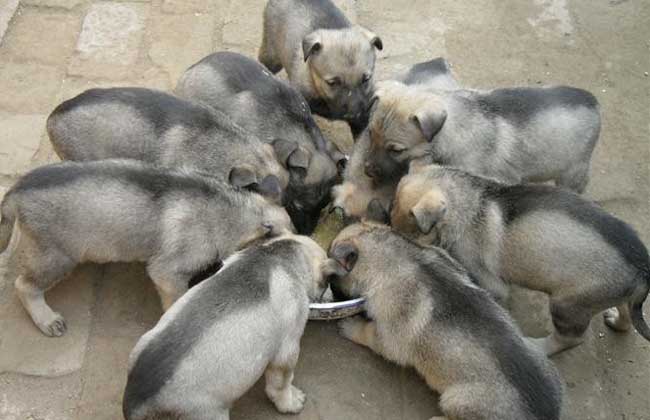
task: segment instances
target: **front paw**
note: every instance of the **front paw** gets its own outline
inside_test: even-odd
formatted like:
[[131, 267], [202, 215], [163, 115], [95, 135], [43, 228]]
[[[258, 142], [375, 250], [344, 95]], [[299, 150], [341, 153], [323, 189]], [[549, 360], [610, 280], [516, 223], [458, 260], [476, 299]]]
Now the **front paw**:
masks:
[[363, 335], [364, 327], [369, 322], [361, 316], [353, 316], [339, 321], [338, 325], [340, 334], [346, 338], [358, 344], [364, 345], [366, 344], [363, 339]]
[[298, 413], [302, 411], [306, 398], [305, 392], [292, 385], [287, 389], [287, 391], [281, 394], [273, 401], [278, 411], [282, 413]]

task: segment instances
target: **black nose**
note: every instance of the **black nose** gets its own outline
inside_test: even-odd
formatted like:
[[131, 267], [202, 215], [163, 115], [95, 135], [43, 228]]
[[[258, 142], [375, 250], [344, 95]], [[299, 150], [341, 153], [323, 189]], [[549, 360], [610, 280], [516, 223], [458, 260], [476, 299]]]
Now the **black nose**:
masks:
[[364, 165], [364, 173], [371, 178], [375, 178], [377, 176], [377, 172], [375, 167], [372, 163], [368, 162], [367, 161]]
[[358, 259], [358, 250], [352, 243], [344, 243], [338, 244], [331, 250], [331, 257], [337, 261], [346, 271], [350, 272], [354, 267]]

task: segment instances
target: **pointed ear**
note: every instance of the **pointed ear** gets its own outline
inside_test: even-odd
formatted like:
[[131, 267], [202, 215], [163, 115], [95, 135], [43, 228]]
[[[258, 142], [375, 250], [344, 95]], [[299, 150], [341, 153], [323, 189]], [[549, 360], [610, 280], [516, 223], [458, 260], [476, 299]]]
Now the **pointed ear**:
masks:
[[366, 220], [372, 221], [383, 224], [390, 224], [390, 217], [388, 212], [377, 198], [373, 198], [369, 203], [367, 207], [366, 216]]
[[370, 42], [371, 45], [381, 51], [383, 48], [383, 43], [380, 37], [373, 32], [363, 27], [359, 26], [360, 29], [363, 34], [367, 37]]
[[232, 168], [229, 174], [229, 181], [233, 186], [241, 188], [247, 188], [257, 183], [257, 179], [256, 175], [253, 170], [245, 166], [241, 166]]
[[428, 234], [437, 223], [439, 222], [446, 212], [446, 203], [437, 195], [433, 195], [426, 194], [410, 211], [414, 218], [420, 231], [424, 234]]
[[317, 32], [313, 32], [303, 37], [302, 46], [304, 59], [305, 63], [309, 57], [319, 52], [322, 48], [321, 37]]
[[442, 128], [447, 118], [447, 112], [443, 109], [439, 109], [423, 108], [411, 116], [411, 120], [415, 123], [422, 133], [427, 142], [431, 142], [433, 138]]
[[296, 142], [282, 139], [277, 139], [272, 142], [272, 145], [278, 160], [285, 168], [296, 168], [307, 169], [312, 155], [306, 149], [299, 147]]
[[298, 168], [306, 170], [309, 166], [310, 158], [311, 160], [311, 155], [309, 151], [299, 146], [289, 157], [287, 161], [287, 166], [291, 168]]

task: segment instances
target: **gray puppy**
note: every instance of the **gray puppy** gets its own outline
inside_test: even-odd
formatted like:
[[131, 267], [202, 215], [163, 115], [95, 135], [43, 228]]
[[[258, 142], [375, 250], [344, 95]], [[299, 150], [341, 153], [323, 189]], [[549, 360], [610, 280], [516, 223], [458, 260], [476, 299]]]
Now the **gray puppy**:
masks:
[[169, 167], [183, 166], [200, 170], [240, 187], [257, 192], [279, 204], [288, 183], [288, 172], [277, 161], [272, 147], [263, 143], [260, 139], [233, 123], [231, 119], [220, 111], [181, 99], [160, 91], [140, 88], [113, 88], [109, 89], [91, 89], [59, 105], [48, 118], [47, 130], [54, 149], [62, 159], [80, 161], [120, 158], [136, 159]]
[[330, 0], [269, 0], [264, 11], [264, 31], [258, 59], [275, 74], [284, 67], [292, 84], [296, 86], [309, 103], [313, 112], [326, 118], [346, 120], [350, 125], [355, 138], [367, 124], [367, 112], [373, 89], [373, 80], [376, 55], [375, 49], [381, 50], [383, 46], [380, 38], [366, 28], [352, 24]]
[[123, 399], [124, 417], [128, 420], [163, 419], [204, 420], [228, 420], [230, 406], [249, 389], [264, 373], [266, 380], [266, 394], [281, 413], [296, 413], [302, 410], [306, 395], [292, 384], [294, 370], [300, 352], [300, 340], [307, 322], [309, 301], [318, 299], [327, 286], [320, 269], [327, 257], [324, 250], [308, 237], [287, 234], [260, 245], [249, 248], [234, 255], [225, 261], [223, 269], [185, 294], [161, 319], [158, 324], [141, 338], [130, 355], [128, 380]]
[[408, 171], [408, 164], [415, 159], [426, 157], [433, 163], [458, 167], [478, 175], [494, 178], [512, 184], [553, 180], [558, 185], [579, 192], [584, 191], [588, 182], [591, 156], [598, 139], [601, 125], [598, 102], [594, 96], [584, 90], [563, 86], [543, 88], [520, 88], [498, 89], [491, 91], [423, 89], [419, 86], [408, 86], [391, 80], [377, 85], [376, 100], [369, 125], [371, 145], [364, 171], [378, 183], [393, 183]]
[[631, 227], [580, 196], [563, 189], [541, 185], [508, 186], [455, 169], [432, 166], [415, 166], [399, 184], [391, 216], [392, 227], [425, 243], [432, 243], [446, 249], [478, 279], [479, 284], [503, 300], [507, 294], [506, 282], [547, 293], [550, 298], [550, 310], [555, 330], [550, 336], [534, 341], [550, 355], [581, 343], [591, 319], [595, 314], [615, 306], [605, 312], [605, 323], [617, 331], [628, 331], [632, 324], [644, 338], [650, 340], [650, 330], [643, 318], [642, 307], [650, 289], [650, 262], [646, 248]]
[[298, 91], [286, 82], [274, 76], [260, 63], [237, 53], [229, 52], [219, 52], [206, 57], [188, 69], [181, 78], [176, 88], [175, 94], [187, 99], [200, 102], [223, 111], [243, 128], [256, 135], [266, 143], [272, 144], [281, 163], [289, 172], [290, 177], [285, 199], [287, 210], [300, 233], [311, 234], [317, 223], [321, 210], [329, 201], [331, 187], [338, 178], [337, 163], [343, 169], [347, 160], [334, 144], [326, 141], [313, 118], [305, 101]]
[[82, 163], [67, 162], [41, 167], [26, 174], [6, 194], [1, 205], [0, 252], [6, 250], [15, 226], [20, 233], [12, 257], [22, 258], [15, 286], [19, 297], [36, 325], [48, 336], [61, 336], [67, 327], [62, 316], [52, 311], [44, 299], [44, 292], [53, 287], [79, 264], [85, 262], [103, 263], [140, 261], [147, 263], [147, 271], [156, 286], [165, 310], [186, 291], [190, 282], [219, 268], [221, 260], [256, 239], [279, 234], [292, 228], [290, 220], [284, 209], [269, 203], [260, 195], [235, 190], [229, 185], [200, 174], [158, 169], [138, 161], [120, 160], [108, 160]]
[[327, 271], [334, 286], [348, 296], [365, 296], [369, 321], [359, 316], [341, 321], [341, 332], [346, 337], [401, 365], [414, 367], [424, 378], [429, 386], [440, 393], [440, 405], [445, 417], [433, 417], [432, 420], [452, 419], [457, 420], [556, 420], [560, 418], [562, 388], [559, 375], [550, 361], [540, 352], [528, 346], [510, 317], [486, 292], [475, 285], [466, 271], [444, 251], [438, 248], [420, 246], [391, 231], [389, 227], [373, 224], [355, 224], [344, 229], [331, 244], [330, 255], [338, 264], [327, 264]]
[[[332, 188], [333, 208], [340, 208], [345, 218], [349, 220], [359, 220], [366, 216], [368, 206], [374, 199], [377, 209], [388, 209], [394, 195], [398, 180], [376, 184], [365, 172], [364, 166], [369, 154], [371, 143], [369, 132], [365, 130], [356, 141], [353, 151], [343, 176], [344, 182]], [[458, 89], [459, 85], [454, 76], [447, 61], [440, 57], [428, 61], [416, 64], [409, 69], [406, 73], [398, 75], [395, 79], [407, 85], [415, 86], [421, 89], [431, 88], [440, 89]]]

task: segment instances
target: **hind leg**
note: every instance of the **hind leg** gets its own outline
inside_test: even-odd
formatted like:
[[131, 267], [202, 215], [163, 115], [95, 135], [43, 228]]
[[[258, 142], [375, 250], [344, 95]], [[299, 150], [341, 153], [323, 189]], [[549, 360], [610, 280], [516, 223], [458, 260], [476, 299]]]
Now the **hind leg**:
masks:
[[589, 181], [589, 171], [590, 167], [589, 164], [579, 164], [563, 173], [555, 182], [558, 187], [569, 189], [581, 195], [585, 190]]
[[186, 274], [182, 274], [175, 268], [173, 264], [168, 264], [164, 262], [157, 261], [150, 263], [147, 267], [147, 271], [155, 286], [159, 294], [163, 311], [167, 311], [171, 305], [183, 295], [188, 289], [188, 285], [190, 278]]
[[616, 331], [622, 332], [626, 332], [630, 330], [632, 325], [630, 311], [628, 303], [617, 306], [616, 308], [611, 308], [607, 309], [604, 313], [604, 320], [605, 324], [611, 328]]
[[300, 349], [299, 339], [290, 339], [281, 345], [279, 352], [268, 366], [265, 372], [266, 386], [265, 390], [268, 397], [274, 404], [279, 412], [284, 413], [299, 413], [303, 408], [306, 398], [305, 393], [293, 385], [294, 369], [298, 359]]
[[20, 275], [17, 279], [15, 283], [17, 294], [24, 307], [27, 311], [35, 324], [45, 335], [52, 337], [62, 336], [65, 332], [67, 328], [64, 318], [60, 314], [53, 311], [46, 302], [44, 296], [44, 290], [39, 287], [30, 279], [24, 275]]
[[558, 299], [551, 296], [551, 314], [554, 327], [553, 333], [546, 337], [542, 338], [527, 338], [528, 342], [550, 356], [578, 345], [584, 341], [584, 335], [589, 325], [592, 315], [590, 311], [581, 306], [576, 298], [568, 298]]

